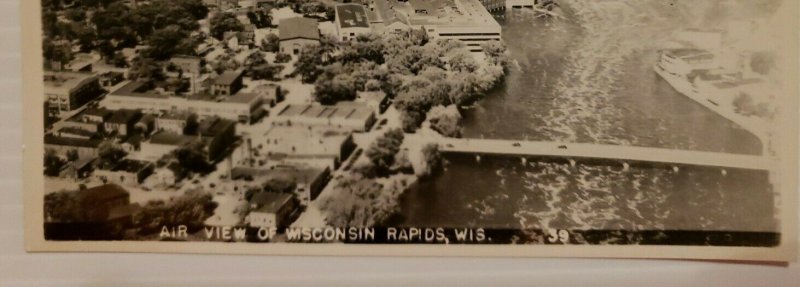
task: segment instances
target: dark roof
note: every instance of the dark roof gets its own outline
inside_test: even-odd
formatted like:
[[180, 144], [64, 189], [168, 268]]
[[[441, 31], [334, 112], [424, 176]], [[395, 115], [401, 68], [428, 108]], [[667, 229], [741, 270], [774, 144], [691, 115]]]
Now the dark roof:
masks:
[[287, 40], [299, 38], [315, 40], [320, 40], [320, 35], [317, 20], [303, 17], [293, 17], [295, 18], [282, 19], [279, 23], [279, 36], [280, 40]]
[[123, 109], [115, 111], [113, 115], [107, 121], [111, 123], [120, 123], [125, 124], [130, 123], [139, 119], [141, 115], [141, 112], [137, 110]]
[[92, 139], [82, 139], [74, 138], [60, 137], [52, 135], [45, 135], [44, 140], [45, 144], [48, 145], [71, 146], [76, 147], [97, 148], [101, 144], [102, 140]]
[[252, 93], [237, 93], [237, 94], [227, 97], [225, 102], [238, 103], [249, 103], [253, 101], [257, 98], [261, 96], [260, 95]]
[[243, 72], [242, 70], [237, 70], [235, 71], [227, 71], [222, 74], [219, 76], [214, 80], [214, 84], [221, 85], [232, 85], [234, 81], [238, 79], [242, 76]]
[[201, 123], [199, 129], [201, 135], [205, 137], [214, 137], [219, 135], [227, 131], [230, 127], [235, 125], [237, 123], [230, 120], [214, 117], [206, 120]]
[[255, 204], [259, 206], [256, 210], [251, 211], [273, 213], [277, 212], [280, 208], [288, 203], [292, 199], [292, 195], [284, 193], [266, 192], [261, 192], [254, 194], [250, 201], [251, 204]]
[[138, 172], [144, 169], [152, 163], [151, 162], [128, 159], [123, 159], [116, 165], [110, 170], [113, 171], [137, 172]]
[[93, 136], [97, 135], [97, 133], [83, 129], [74, 127], [65, 127], [58, 130], [58, 133], [65, 133], [74, 135], [83, 136], [89, 138], [93, 137]]
[[197, 138], [194, 136], [188, 136], [168, 131], [162, 131], [153, 135], [150, 140], [150, 143], [155, 144], [181, 146], [188, 144], [195, 140]]
[[93, 116], [98, 116], [102, 118], [106, 118], [107, 117], [113, 113], [113, 111], [103, 108], [87, 108], [81, 112], [82, 115]]
[[335, 7], [337, 14], [338, 18], [337, 20], [341, 27], [345, 28], [356, 27], [369, 28], [369, 21], [367, 16], [366, 9], [363, 5], [350, 3], [352, 4], [340, 4]]
[[78, 191], [82, 195], [88, 200], [99, 202], [106, 201], [120, 197], [125, 197], [129, 196], [129, 192], [122, 187], [116, 184], [106, 184]]

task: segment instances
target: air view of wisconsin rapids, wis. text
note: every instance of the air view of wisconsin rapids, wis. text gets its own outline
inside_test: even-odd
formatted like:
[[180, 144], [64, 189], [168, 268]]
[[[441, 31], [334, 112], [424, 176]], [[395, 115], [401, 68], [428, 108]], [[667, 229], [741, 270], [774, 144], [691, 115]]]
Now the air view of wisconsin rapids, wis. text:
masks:
[[795, 238], [792, 213], [795, 209], [797, 110], [795, 72], [796, 55], [793, 2], [782, 0], [230, 0], [42, 0], [37, 7], [37, 68], [36, 94], [26, 94], [26, 119], [36, 119], [36, 126], [27, 125], [26, 161], [36, 161], [26, 172], [26, 193], [36, 200], [26, 202], [26, 227], [41, 245], [81, 243], [81, 251], [102, 244], [155, 243], [264, 247], [277, 243], [358, 246], [391, 246], [400, 250], [420, 245], [528, 246], [532, 250], [557, 246], [676, 247], [753, 248], [753, 258], [767, 258]]

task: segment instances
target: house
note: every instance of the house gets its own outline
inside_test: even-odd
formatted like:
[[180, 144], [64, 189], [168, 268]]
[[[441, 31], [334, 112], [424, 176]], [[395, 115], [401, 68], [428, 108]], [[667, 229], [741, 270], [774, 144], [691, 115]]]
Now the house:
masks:
[[105, 122], [104, 126], [104, 130], [108, 133], [116, 132], [119, 136], [125, 136], [132, 132], [135, 125], [142, 116], [141, 112], [137, 110], [125, 109], [121, 109], [114, 112], [112, 116]]
[[141, 183], [152, 173], [154, 166], [151, 162], [128, 159], [124, 159], [119, 161], [116, 165], [109, 169], [100, 168], [94, 172], [94, 177], [99, 180], [105, 183], [112, 182], [120, 185], [137, 186]]
[[271, 227], [280, 228], [285, 228], [290, 224], [289, 220], [291, 215], [296, 209], [296, 205], [292, 195], [283, 193], [264, 192], [260, 192], [253, 195], [249, 203], [248, 224], [252, 227], [258, 228], [263, 227], [267, 228]]
[[44, 93], [49, 105], [48, 114], [52, 116], [56, 116], [62, 112], [75, 110], [91, 101], [96, 99], [103, 94], [103, 90], [100, 85], [99, 80], [97, 75], [92, 73], [74, 72], [44, 72]]
[[238, 70], [236, 71], [227, 71], [222, 74], [216, 78], [212, 84], [211, 89], [211, 93], [214, 95], [223, 95], [230, 96], [236, 94], [243, 86], [243, 70]]
[[299, 54], [303, 47], [307, 45], [319, 44], [320, 37], [320, 33], [317, 20], [315, 19], [300, 17], [293, 17], [295, 18], [281, 19], [279, 22], [279, 51], [282, 53], [295, 55]]
[[[256, 26], [253, 24], [245, 24], [243, 31], [237, 32], [237, 36], [240, 46], [246, 46], [252, 48], [255, 43], [255, 34]], [[249, 17], [245, 16], [245, 17], [249, 23]]]
[[365, 103], [351, 102], [340, 102], [332, 106], [327, 106], [316, 104], [289, 104], [276, 115], [273, 120], [275, 125], [283, 126], [294, 125], [319, 126], [325, 126], [341, 128], [347, 128], [353, 131], [360, 132], [366, 131], [375, 122], [376, 118], [374, 110]]
[[192, 126], [197, 126], [197, 115], [186, 111], [171, 111], [162, 115], [156, 119], [156, 129], [159, 131], [170, 131], [179, 134], [183, 134], [187, 132], [187, 125], [191, 130]]
[[336, 30], [339, 40], [346, 41], [354, 39], [359, 35], [368, 34], [372, 32], [369, 22], [366, 8], [360, 4], [349, 3], [347, 4], [339, 4], [335, 6]]
[[201, 61], [202, 60], [198, 57], [182, 55], [176, 55], [171, 58], [169, 62], [178, 68], [186, 75], [194, 75], [195, 77], [201, 74], [202, 70]]
[[45, 151], [52, 151], [61, 156], [65, 157], [71, 151], [77, 151], [79, 158], [97, 157], [97, 150], [102, 141], [98, 139], [87, 139], [63, 137], [52, 135], [45, 135], [44, 137]]

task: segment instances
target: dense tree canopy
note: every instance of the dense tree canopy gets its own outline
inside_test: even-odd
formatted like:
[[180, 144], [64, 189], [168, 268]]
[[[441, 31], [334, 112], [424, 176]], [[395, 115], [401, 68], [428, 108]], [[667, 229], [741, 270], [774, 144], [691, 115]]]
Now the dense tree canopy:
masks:
[[226, 12], [222, 12], [214, 15], [210, 20], [210, 32], [212, 36], [218, 40], [223, 40], [224, 34], [227, 32], [236, 32], [243, 31], [244, 27], [242, 23], [238, 20], [234, 14]]
[[163, 226], [171, 226], [186, 225], [190, 231], [196, 230], [203, 227], [206, 219], [213, 215], [214, 211], [217, 207], [217, 203], [213, 201], [213, 197], [210, 193], [199, 190], [190, 191], [179, 197], [167, 202], [161, 200], [151, 201], [144, 205], [141, 212], [134, 217], [134, 226], [139, 228], [139, 234], [144, 235], [151, 234], [160, 231]]
[[366, 152], [366, 155], [370, 160], [375, 170], [375, 174], [378, 176], [385, 176], [389, 174], [390, 169], [393, 165], [397, 154], [399, 151], [404, 139], [404, 134], [402, 130], [398, 129], [393, 129], [386, 132], [373, 143]]
[[173, 156], [177, 159], [180, 166], [189, 171], [202, 174], [206, 174], [215, 170], [215, 166], [213, 164], [208, 158], [208, 154], [202, 142], [196, 142], [191, 144], [181, 147], [173, 151]]

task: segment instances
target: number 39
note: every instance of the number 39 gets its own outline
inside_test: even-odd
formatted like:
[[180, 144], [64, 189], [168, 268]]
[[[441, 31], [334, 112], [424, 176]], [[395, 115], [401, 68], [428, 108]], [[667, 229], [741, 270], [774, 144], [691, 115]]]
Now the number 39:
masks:
[[569, 239], [570, 235], [568, 231], [567, 230], [559, 229], [551, 229], [547, 230], [547, 239], [548, 243], [560, 243], [564, 244], [569, 243]]

